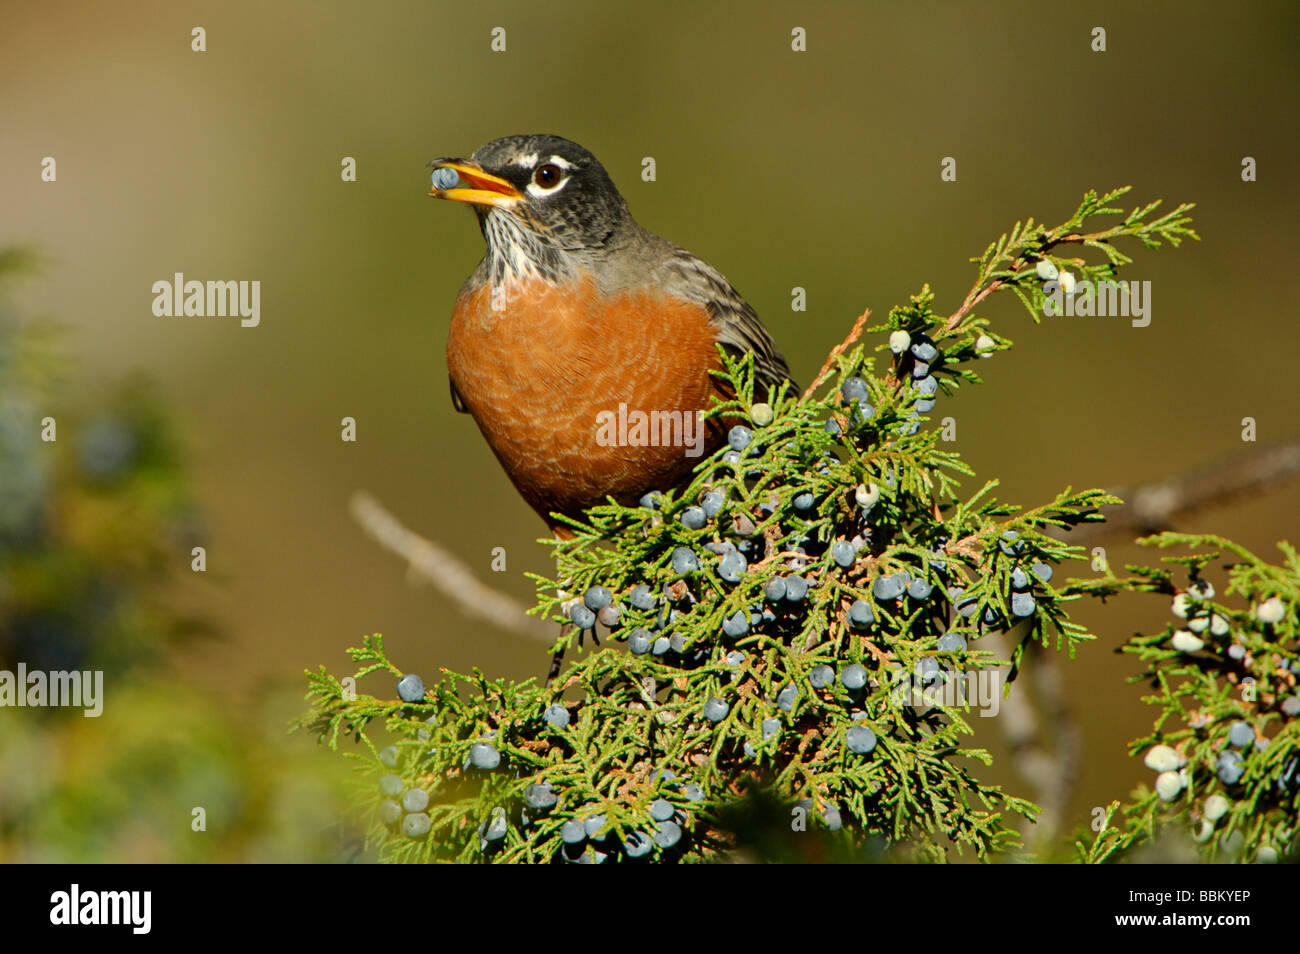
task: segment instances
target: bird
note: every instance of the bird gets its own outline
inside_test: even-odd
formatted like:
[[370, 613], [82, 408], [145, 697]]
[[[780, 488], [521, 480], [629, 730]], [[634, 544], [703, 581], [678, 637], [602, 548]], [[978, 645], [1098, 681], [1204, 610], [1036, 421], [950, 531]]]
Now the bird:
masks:
[[[719, 271], [692, 253], [642, 228], [598, 158], [576, 142], [548, 133], [495, 138], [468, 156], [432, 159], [432, 197], [467, 204], [475, 214], [486, 245], [485, 255], [460, 289], [453, 308], [445, 350], [453, 408], [471, 416], [519, 494], [560, 540], [575, 535], [565, 519], [580, 520], [587, 509], [611, 498], [628, 505], [650, 492], [668, 490], [685, 480], [701, 458], [684, 450], [675, 430], [670, 441], [609, 440], [599, 427], [620, 410], [695, 417], [716, 401], [734, 398], [711, 372], [722, 368], [717, 346], [735, 356], [753, 353], [756, 401], [796, 386], [787, 363], [754, 309]], [[712, 417], [699, 440], [709, 454], [725, 442], [728, 422]]]

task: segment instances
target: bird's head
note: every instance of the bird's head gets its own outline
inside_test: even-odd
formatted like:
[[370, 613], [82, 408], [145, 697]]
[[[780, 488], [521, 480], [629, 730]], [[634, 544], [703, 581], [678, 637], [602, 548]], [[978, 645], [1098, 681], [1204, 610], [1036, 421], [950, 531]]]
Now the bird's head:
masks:
[[584, 147], [555, 135], [518, 135], [494, 140], [476, 150], [469, 158], [440, 158], [430, 162], [434, 187], [428, 195], [442, 199], [467, 203], [475, 210], [488, 245], [489, 259], [500, 263], [500, 268], [518, 273], [536, 272], [553, 279], [572, 271], [575, 261], [597, 256], [620, 243], [636, 227], [625, 202], [600, 162]]

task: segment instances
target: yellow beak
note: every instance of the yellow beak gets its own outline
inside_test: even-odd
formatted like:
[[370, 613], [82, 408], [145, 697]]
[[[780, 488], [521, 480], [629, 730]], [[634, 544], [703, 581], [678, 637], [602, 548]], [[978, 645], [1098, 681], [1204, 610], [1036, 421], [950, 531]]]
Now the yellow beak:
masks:
[[486, 172], [476, 165], [465, 160], [438, 160], [431, 164], [432, 169], [448, 168], [456, 172], [462, 183], [470, 186], [466, 189], [459, 184], [453, 188], [444, 190], [435, 188], [427, 194], [437, 198], [474, 204], [501, 207], [509, 207], [524, 197], [514, 185], [503, 179]]

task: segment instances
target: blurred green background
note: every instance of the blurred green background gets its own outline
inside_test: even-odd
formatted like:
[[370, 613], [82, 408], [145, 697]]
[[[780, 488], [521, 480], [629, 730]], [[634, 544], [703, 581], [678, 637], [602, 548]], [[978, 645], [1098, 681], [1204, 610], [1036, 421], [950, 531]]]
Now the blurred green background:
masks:
[[[1151, 327], [1097, 319], [1033, 324], [1010, 298], [984, 311], [1018, 348], [981, 367], [988, 381], [953, 404], [962, 454], [1011, 501], [1031, 506], [1062, 488], [1147, 482], [1241, 450], [1241, 418], [1256, 418], [1262, 443], [1294, 435], [1296, 342], [1290, 239], [1300, 202], [1296, 189], [1297, 8], [1291, 4], [903, 4], [245, 2], [6, 5], [0, 54], [0, 247], [27, 244], [45, 261], [10, 297], [30, 323], [61, 322], [72, 369], [49, 400], [89, 416], [133, 373], [150, 379], [176, 429], [209, 557], [206, 577], [188, 573], [189, 548], [177, 548], [165, 592], [179, 613], [211, 621], [218, 638], [173, 645], [165, 662], [172, 690], [195, 691], [251, 738], [279, 735], [306, 666], [344, 667], [343, 649], [367, 632], [384, 631], [392, 658], [429, 678], [441, 667], [526, 678], [546, 668], [537, 646], [463, 618], [437, 594], [407, 585], [401, 565], [364, 536], [346, 513], [350, 494], [367, 488], [414, 529], [445, 544], [502, 589], [532, 602], [524, 571], [546, 569], [541, 524], [516, 496], [470, 420], [451, 410], [442, 353], [452, 299], [483, 251], [470, 215], [427, 198], [426, 162], [510, 133], [555, 132], [586, 144], [605, 164], [643, 224], [712, 261], [757, 307], [804, 383], [864, 307], [879, 316], [930, 281], [940, 310], [956, 308], [975, 274], [967, 259], [1025, 214], [1053, 224], [1069, 215], [1084, 190], [1132, 183], [1131, 202], [1192, 200], [1203, 243], [1136, 255], [1128, 277], [1154, 282]], [[1077, 811], [1123, 795], [1142, 772], [1122, 748], [1151, 722], [1112, 647], [1131, 631], [1164, 624], [1159, 600], [1081, 609], [1102, 638], [1065, 672], [1085, 736]], [[163, 319], [153, 316], [151, 284], [181, 270], [187, 278], [261, 280], [261, 327], [242, 329], [235, 319]], [[1221, 532], [1260, 552], [1300, 535], [1300, 488], [1189, 518], [1181, 529]], [[508, 573], [489, 574], [492, 548], [507, 548]], [[1259, 160], [1259, 182], [1240, 181], [1242, 156]], [[338, 439], [342, 416], [358, 419], [356, 444]], [[791, 287], [807, 288], [808, 312], [790, 312]], [[942, 157], [957, 158], [957, 183], [939, 181]], [[357, 159], [358, 182], [340, 181], [342, 157]], [[1092, 27], [1107, 29], [1107, 53], [1090, 51]], [[43, 156], [57, 159], [58, 182], [40, 181]], [[657, 182], [640, 181], [643, 156], [657, 159]], [[807, 29], [807, 53], [789, 49], [794, 26]], [[206, 28], [207, 52], [190, 51], [193, 27]], [[494, 26], [506, 27], [507, 51], [490, 50]], [[1135, 558], [1136, 547], [1112, 546], [1112, 563]], [[995, 777], [1023, 789], [1004, 764]], [[129, 746], [130, 722], [110, 744]]]

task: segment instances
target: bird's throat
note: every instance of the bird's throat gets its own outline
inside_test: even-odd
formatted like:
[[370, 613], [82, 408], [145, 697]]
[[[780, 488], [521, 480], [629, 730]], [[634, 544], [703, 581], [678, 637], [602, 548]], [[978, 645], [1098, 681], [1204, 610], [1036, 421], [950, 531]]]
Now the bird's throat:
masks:
[[491, 209], [481, 219], [482, 231], [487, 244], [487, 256], [485, 261], [488, 271], [487, 279], [492, 286], [504, 288], [512, 284], [524, 283], [539, 279], [553, 285], [564, 283], [572, 278], [571, 270], [562, 251], [546, 235], [511, 213], [498, 209]]

